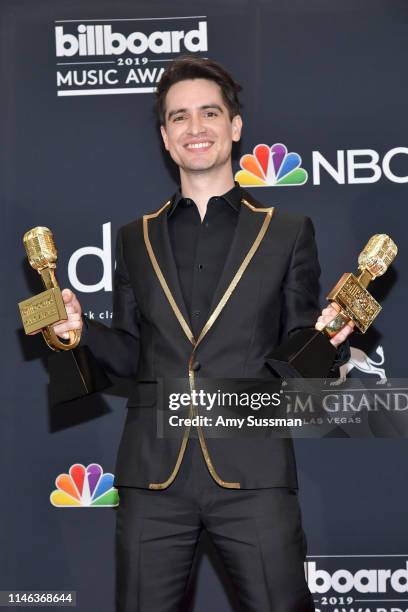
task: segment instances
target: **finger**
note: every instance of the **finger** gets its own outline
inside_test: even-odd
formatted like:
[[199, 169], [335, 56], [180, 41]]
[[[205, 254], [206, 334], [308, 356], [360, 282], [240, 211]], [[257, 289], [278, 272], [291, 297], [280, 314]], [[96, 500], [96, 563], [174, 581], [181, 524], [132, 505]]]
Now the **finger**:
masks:
[[70, 289], [66, 288], [61, 291], [63, 300], [66, 305], [71, 303], [73, 300], [75, 296], [75, 295]]
[[63, 300], [66, 307], [67, 312], [69, 315], [68, 309], [70, 309], [70, 312], [76, 312], [81, 313], [82, 311], [80, 303], [78, 299], [74, 293], [69, 289], [63, 289], [62, 294]]
[[353, 326], [348, 324], [337, 333], [330, 341], [333, 345], [337, 347], [347, 339], [353, 331]]
[[315, 325], [315, 329], [319, 330], [320, 331], [325, 327], [326, 323], [323, 316], [322, 315], [318, 317], [318, 318]]
[[341, 308], [337, 303], [333, 301], [334, 302], [330, 302], [329, 307], [335, 310], [336, 314], [337, 313], [341, 310]]
[[320, 330], [322, 329], [335, 318], [331, 315], [323, 315], [323, 314], [318, 317], [315, 327], [315, 328]]
[[320, 315], [317, 320], [318, 322], [322, 322], [322, 321], [326, 324], [332, 320], [336, 317], [339, 311], [339, 308], [337, 304], [333, 303], [331, 303], [323, 309]]
[[[315, 325], [315, 329], [319, 330], [320, 331], [324, 329], [333, 319], [335, 317], [329, 317], [325, 315], [321, 315], [318, 319]], [[350, 320], [345, 326], [346, 327], [350, 327], [352, 330], [354, 327], [354, 323]]]
[[323, 314], [331, 320], [333, 320], [338, 314], [339, 312], [340, 311], [332, 306], [330, 306], [328, 307], [322, 311]]
[[81, 321], [67, 321], [60, 324], [55, 324], [53, 327], [54, 332], [58, 335], [61, 335], [69, 331], [74, 330], [80, 330], [82, 327]]

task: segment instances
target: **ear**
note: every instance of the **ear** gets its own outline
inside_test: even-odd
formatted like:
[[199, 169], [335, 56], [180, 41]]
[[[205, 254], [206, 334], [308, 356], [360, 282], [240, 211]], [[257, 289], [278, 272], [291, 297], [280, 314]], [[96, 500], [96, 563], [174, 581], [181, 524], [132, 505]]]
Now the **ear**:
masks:
[[239, 115], [235, 115], [232, 120], [232, 139], [235, 143], [239, 141], [241, 137], [242, 125], [243, 125], [241, 116]]
[[168, 146], [168, 139], [166, 131], [164, 126], [162, 125], [160, 125], [160, 130], [161, 134], [164, 144], [165, 148], [168, 152], [169, 149]]

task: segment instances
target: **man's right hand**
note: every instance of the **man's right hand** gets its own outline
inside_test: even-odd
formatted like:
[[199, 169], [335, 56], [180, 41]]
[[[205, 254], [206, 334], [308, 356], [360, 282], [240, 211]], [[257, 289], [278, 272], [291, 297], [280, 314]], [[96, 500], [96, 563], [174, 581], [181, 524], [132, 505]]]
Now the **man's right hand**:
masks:
[[65, 339], [69, 339], [69, 330], [82, 330], [83, 324], [81, 305], [76, 296], [71, 290], [66, 288], [62, 290], [62, 296], [66, 309], [68, 317], [68, 320], [58, 322], [52, 326], [55, 333], [59, 336]]

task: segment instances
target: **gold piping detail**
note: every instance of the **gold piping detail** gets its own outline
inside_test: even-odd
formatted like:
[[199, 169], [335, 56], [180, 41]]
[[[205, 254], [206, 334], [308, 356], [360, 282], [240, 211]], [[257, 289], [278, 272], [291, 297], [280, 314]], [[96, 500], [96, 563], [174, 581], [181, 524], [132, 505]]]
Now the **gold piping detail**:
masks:
[[[241, 487], [240, 482], [228, 482], [223, 480], [218, 474], [211, 459], [206, 442], [201, 426], [197, 425], [197, 429], [199, 438], [200, 446], [208, 469], [212, 477], [218, 485], [222, 486], [223, 488], [234, 489], [240, 489]], [[189, 375], [190, 389], [192, 392], [195, 388], [195, 383], [194, 372], [192, 369], [192, 362], [194, 355], [194, 350], [189, 360]], [[198, 416], [198, 413], [195, 407], [191, 404], [193, 416]]]
[[[195, 385], [194, 373], [191, 369], [192, 358], [198, 345], [210, 329], [220, 314], [240, 280], [250, 262], [266, 232], [273, 214], [274, 208], [259, 209], [254, 207], [243, 198], [242, 202], [255, 212], [267, 212], [261, 228], [254, 242], [233, 278], [221, 299], [203, 328], [195, 345], [193, 353], [190, 359], [189, 368], [190, 389], [194, 391]], [[201, 426], [197, 425], [199, 440], [202, 452], [208, 468], [213, 479], [221, 486], [225, 488], [236, 489], [242, 488], [239, 482], [228, 482], [223, 480], [216, 471], [212, 462]]]
[[150, 242], [148, 230], [148, 220], [159, 215], [170, 203], [169, 200], [164, 206], [154, 213], [143, 216], [143, 233], [146, 246], [152, 265], [164, 292], [170, 304], [173, 311], [179, 322], [189, 341], [194, 345], [195, 341], [193, 334], [177, 305], [160, 268]]
[[[183, 436], [178, 455], [175, 465], [172, 472], [166, 481], [159, 483], [149, 483], [149, 489], [156, 490], [161, 490], [167, 488], [173, 482], [176, 477], [180, 467], [184, 455], [188, 440], [191, 426], [186, 426]], [[192, 407], [190, 404], [190, 409], [189, 413], [188, 418], [192, 418]]]
[[195, 349], [215, 322], [239, 282], [265, 234], [273, 214], [273, 208], [263, 209], [256, 209], [244, 200], [243, 201], [250, 209], [255, 211], [262, 210], [267, 212], [262, 226], [252, 246], [245, 257], [239, 268], [218, 304], [210, 316], [203, 328], [195, 345]]
[[258, 208], [249, 203], [246, 199], [243, 198], [242, 201], [251, 211], [256, 212], [266, 212], [271, 214], [272, 216], [274, 209], [274, 207]]
[[[177, 305], [174, 299], [158, 263], [149, 239], [148, 226], [148, 220], [157, 217], [170, 203], [170, 199], [158, 211], [143, 216], [143, 232], [145, 244], [153, 267], [165, 294], [176, 317], [191, 343], [194, 344], [195, 342], [194, 336]], [[159, 483], [149, 483], [149, 489], [154, 490], [161, 490], [167, 488], [173, 482], [176, 477], [183, 459], [189, 436], [191, 426], [187, 426], [184, 431], [182, 440], [180, 446], [178, 456], [174, 467], [170, 475], [166, 481]], [[190, 405], [189, 417], [193, 416]]]
[[[241, 264], [221, 299], [207, 321], [196, 341], [190, 328], [184, 318], [176, 303], [164, 277], [153, 251], [148, 234], [148, 220], [157, 216], [170, 204], [170, 200], [155, 213], [143, 216], [143, 233], [146, 246], [152, 265], [171, 307], [183, 330], [194, 348], [189, 360], [188, 370], [190, 390], [195, 390], [195, 379], [192, 364], [196, 348], [215, 322], [235, 289], [255, 253], [267, 230], [274, 211], [274, 207], [264, 208], [256, 208], [243, 198], [242, 201], [251, 211], [267, 213], [261, 228], [253, 244]], [[237, 489], [241, 488], [240, 482], [225, 482], [218, 474], [212, 462], [201, 426], [197, 426], [200, 445], [208, 470], [215, 481], [224, 488]], [[175, 479], [179, 470], [185, 451], [188, 442], [191, 426], [186, 426], [175, 465], [171, 474], [167, 480], [161, 483], [150, 483], [148, 488], [158, 490], [167, 488]], [[189, 418], [197, 415], [195, 408], [190, 403]]]

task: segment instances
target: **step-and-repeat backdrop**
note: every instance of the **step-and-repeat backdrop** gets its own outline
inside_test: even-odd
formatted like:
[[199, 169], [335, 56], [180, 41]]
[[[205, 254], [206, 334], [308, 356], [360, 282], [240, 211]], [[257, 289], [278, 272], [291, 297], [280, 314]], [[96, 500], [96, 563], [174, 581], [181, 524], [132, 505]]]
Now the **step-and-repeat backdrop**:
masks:
[[[117, 447], [125, 417], [125, 398], [112, 392], [54, 409], [48, 404], [47, 350], [40, 337], [26, 338], [22, 332], [16, 302], [40, 291], [40, 279], [27, 265], [21, 239], [25, 230], [40, 224], [53, 229], [59, 252], [58, 280], [76, 291], [89, 318], [110, 324], [115, 233], [121, 225], [160, 206], [177, 188], [177, 175], [162, 148], [153, 110], [153, 91], [167, 63], [185, 51], [221, 61], [242, 85], [244, 136], [234, 155], [234, 172], [259, 200], [278, 209], [310, 215], [315, 225], [322, 269], [321, 301], [343, 272], [355, 270], [359, 252], [373, 233], [389, 233], [401, 249], [392, 269], [371, 287], [384, 309], [368, 334], [352, 336], [352, 360], [342, 369], [341, 378], [365, 377], [372, 390], [387, 385], [391, 401], [397, 392], [390, 379], [406, 376], [406, 293], [408, 260], [406, 252], [408, 150], [406, 60], [408, 48], [408, 6], [405, 1], [389, 0], [286, 0], [163, 1], [47, 0], [2, 1], [1, 10], [1, 202], [2, 330], [0, 451], [3, 498], [0, 511], [0, 590], [76, 590], [78, 611], [112, 612], [114, 605], [114, 508], [100, 506], [100, 496], [109, 491]], [[318, 610], [395, 612], [408, 609], [407, 442], [403, 439], [342, 439], [296, 441], [303, 519], [308, 541], [307, 575]], [[209, 542], [203, 541], [189, 597], [194, 612], [234, 610], [234, 593]], [[280, 165], [268, 173], [264, 147], [270, 147]], [[71, 508], [64, 507], [64, 490], [73, 497]]]

